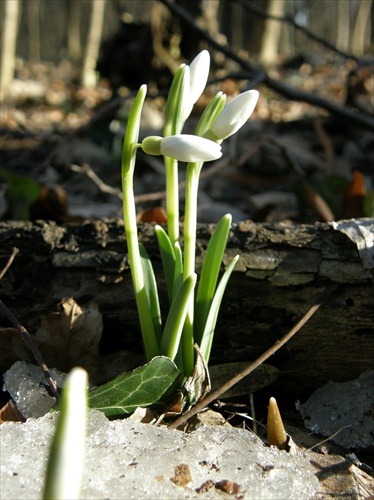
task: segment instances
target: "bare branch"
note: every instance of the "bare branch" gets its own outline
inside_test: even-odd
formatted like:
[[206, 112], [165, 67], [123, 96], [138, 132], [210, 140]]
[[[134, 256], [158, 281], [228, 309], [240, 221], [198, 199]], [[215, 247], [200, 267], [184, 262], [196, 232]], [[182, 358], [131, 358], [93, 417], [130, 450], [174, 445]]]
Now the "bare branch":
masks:
[[257, 85], [261, 83], [288, 99], [295, 101], [302, 101], [324, 109], [328, 111], [332, 114], [352, 124], [373, 130], [374, 128], [374, 119], [370, 116], [355, 110], [353, 110], [341, 105], [333, 103], [319, 96], [285, 84], [279, 81], [269, 77], [266, 71], [255, 66], [248, 61], [243, 59], [234, 52], [229, 45], [222, 45], [197, 25], [193, 17], [184, 9], [175, 3], [172, 3], [168, 0], [159, 0], [164, 4], [174, 13], [178, 15], [189, 24], [198, 32], [202, 39], [206, 40], [210, 45], [237, 63], [244, 69], [248, 71], [248, 76], [251, 86], [254, 86], [252, 79], [254, 79]]

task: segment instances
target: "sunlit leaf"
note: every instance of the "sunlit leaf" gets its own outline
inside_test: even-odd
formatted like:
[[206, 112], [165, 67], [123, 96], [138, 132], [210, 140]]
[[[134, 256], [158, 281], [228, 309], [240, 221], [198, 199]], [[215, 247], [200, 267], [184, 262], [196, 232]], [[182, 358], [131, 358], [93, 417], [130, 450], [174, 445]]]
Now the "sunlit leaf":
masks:
[[176, 295], [177, 292], [183, 281], [183, 257], [181, 248], [178, 242], [175, 242], [174, 246], [175, 260], [174, 276], [173, 295], [172, 294], [173, 300]]
[[183, 376], [176, 366], [169, 358], [162, 356], [157, 356], [148, 363], [130, 372], [121, 374], [111, 381], [101, 386], [93, 391], [89, 394], [89, 404], [91, 408], [97, 409], [105, 413], [108, 418], [116, 418], [125, 416], [134, 412], [137, 407], [148, 407], [165, 399], [176, 390], [180, 387], [183, 381]]
[[182, 332], [189, 305], [196, 282], [196, 275], [194, 272], [182, 283], [171, 305], [170, 310], [165, 325], [160, 346], [160, 352], [172, 359], [174, 359], [177, 353]]
[[202, 339], [203, 333], [207, 318], [212, 302], [216, 288], [222, 261], [231, 224], [231, 215], [228, 214], [221, 218], [209, 242], [204, 261], [198, 288], [195, 307], [195, 341], [200, 345]]
[[149, 304], [149, 307], [152, 318], [155, 333], [157, 342], [159, 345], [161, 338], [162, 332], [162, 328], [161, 315], [156, 281], [151, 261], [145, 248], [140, 242], [139, 247], [142, 264], [143, 268], [144, 280], [144, 284]]
[[175, 260], [175, 256], [173, 246], [168, 235], [164, 229], [160, 226], [156, 226], [155, 229], [164, 270], [165, 277], [167, 286], [169, 301], [171, 303], [173, 295], [174, 277]]

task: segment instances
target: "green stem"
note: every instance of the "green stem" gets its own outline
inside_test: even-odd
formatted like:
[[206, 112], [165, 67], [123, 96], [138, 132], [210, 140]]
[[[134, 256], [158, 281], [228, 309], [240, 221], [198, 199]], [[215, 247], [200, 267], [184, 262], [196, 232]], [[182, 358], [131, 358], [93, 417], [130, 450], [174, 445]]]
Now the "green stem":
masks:
[[178, 174], [178, 161], [169, 157], [164, 158], [166, 174], [166, 206], [167, 216], [168, 234], [172, 244], [178, 241], [179, 235], [179, 197]]
[[124, 143], [122, 161], [122, 179], [123, 201], [124, 221], [130, 265], [133, 284], [141, 327], [143, 341], [147, 359], [149, 360], [158, 355], [159, 351], [155, 334], [150, 307], [146, 293], [144, 278], [138, 240], [135, 203], [133, 187], [133, 176], [135, 167], [136, 153], [138, 142], [141, 112], [146, 94], [147, 88], [144, 84], [140, 89], [134, 102], [129, 118]]
[[[200, 173], [203, 163], [198, 162], [194, 163], [189, 163], [187, 169], [186, 182], [184, 234], [184, 260], [183, 281], [195, 272], [195, 256], [196, 240], [197, 218], [197, 201], [199, 178]], [[193, 372], [194, 364], [194, 300], [191, 300], [187, 314], [182, 338], [183, 354], [183, 361], [184, 371], [187, 376]]]

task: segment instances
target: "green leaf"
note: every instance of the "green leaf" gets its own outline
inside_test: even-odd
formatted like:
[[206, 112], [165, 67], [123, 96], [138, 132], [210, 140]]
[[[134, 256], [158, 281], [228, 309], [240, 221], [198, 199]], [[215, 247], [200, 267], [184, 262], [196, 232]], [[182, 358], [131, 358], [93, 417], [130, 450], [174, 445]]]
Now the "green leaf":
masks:
[[160, 308], [158, 294], [157, 285], [151, 261], [145, 248], [140, 242], [139, 247], [143, 271], [144, 277], [144, 283], [145, 289], [149, 304], [149, 308], [152, 319], [155, 334], [158, 345], [160, 344], [162, 333], [162, 325]]
[[183, 381], [183, 376], [176, 366], [169, 358], [162, 356], [157, 356], [148, 363], [130, 372], [124, 373], [107, 383], [92, 391], [89, 395], [89, 403], [90, 407], [104, 412], [108, 418], [117, 418], [129, 415], [134, 412], [137, 407], [148, 407], [156, 403], [164, 401], [168, 396], [180, 387]]
[[173, 291], [173, 296], [172, 294], [173, 299], [175, 298], [176, 294], [180, 287], [183, 281], [183, 257], [179, 242], [175, 242], [174, 246], [175, 258], [174, 280]]
[[196, 130], [196, 135], [203, 136], [206, 131], [210, 129], [224, 107], [226, 102], [226, 96], [222, 92], [218, 92], [213, 98], [205, 109], [198, 123]]
[[208, 363], [216, 324], [221, 303], [223, 296], [227, 283], [236, 263], [239, 258], [238, 254], [230, 263], [226, 269], [221, 279], [214, 296], [206, 321], [200, 346], [200, 349], [207, 363]]
[[177, 353], [183, 328], [188, 308], [196, 282], [196, 275], [194, 272], [182, 283], [171, 305], [169, 313], [166, 322], [160, 345], [160, 353], [165, 355], [172, 359], [174, 359]]
[[[130, 183], [132, 188], [132, 177], [134, 172], [136, 157], [135, 153], [139, 137], [141, 114], [147, 91], [147, 85], [142, 85], [139, 90], [133, 103], [130, 113], [127, 125], [124, 141], [122, 155], [122, 164], [121, 171], [123, 184]], [[126, 193], [126, 189], [122, 188], [125, 195]]]
[[0, 179], [3, 179], [7, 183], [8, 193], [7, 192], [10, 203], [11, 216], [15, 220], [27, 220], [30, 216], [29, 210], [30, 206], [38, 197], [40, 188], [36, 182], [23, 176], [12, 173], [3, 168], [0, 168]]
[[181, 133], [186, 117], [184, 111], [190, 98], [189, 67], [184, 64], [179, 67], [173, 79], [169, 92], [167, 101], [165, 114], [164, 137]]
[[209, 242], [202, 269], [196, 298], [195, 309], [195, 327], [194, 331], [195, 341], [200, 346], [206, 322], [213, 299], [217, 284], [219, 274], [223, 257], [231, 224], [231, 215], [228, 214], [223, 216], [217, 225], [213, 234]]
[[163, 265], [164, 273], [167, 285], [168, 296], [170, 304], [172, 302], [174, 282], [175, 266], [175, 255], [172, 243], [167, 233], [161, 226], [157, 225], [155, 229]]
[[83, 472], [86, 432], [87, 408], [87, 391], [88, 379], [87, 372], [81, 368], [76, 367], [68, 374], [61, 398], [61, 409], [50, 450], [43, 499], [52, 500], [66, 498], [80, 498], [80, 492]]

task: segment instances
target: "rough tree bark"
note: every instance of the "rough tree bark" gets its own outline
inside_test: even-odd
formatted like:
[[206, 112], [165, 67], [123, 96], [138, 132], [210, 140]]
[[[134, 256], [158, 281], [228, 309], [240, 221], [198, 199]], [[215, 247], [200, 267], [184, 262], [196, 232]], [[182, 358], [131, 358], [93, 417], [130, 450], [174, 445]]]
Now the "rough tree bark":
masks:
[[[225, 258], [226, 265], [237, 252], [241, 256], [225, 294], [217, 327], [211, 363], [253, 360], [283, 336], [309, 308], [320, 292], [333, 283], [338, 284], [338, 289], [296, 336], [271, 359], [270, 363], [281, 370], [280, 384], [290, 392], [302, 395], [330, 380], [342, 381], [354, 378], [372, 366], [374, 351], [374, 301], [373, 270], [365, 269], [356, 246], [350, 239], [327, 224], [304, 225], [294, 226], [258, 224], [248, 221], [239, 224], [231, 233]], [[126, 243], [122, 221], [101, 220], [77, 224], [58, 225], [51, 222], [14, 222], [0, 223], [0, 270], [4, 267], [14, 246], [20, 250], [12, 265], [0, 283], [0, 297], [32, 334], [37, 329], [43, 316], [55, 310], [58, 303], [63, 297], [73, 297], [81, 306], [93, 300], [102, 312], [104, 325], [103, 350], [126, 349], [138, 352], [142, 350], [137, 316], [126, 252]], [[153, 261], [156, 275], [161, 276], [161, 264], [152, 225], [140, 225], [140, 236]], [[201, 265], [212, 227], [201, 226], [198, 233], [197, 268]], [[0, 314], [0, 326], [9, 326], [7, 319]]]

